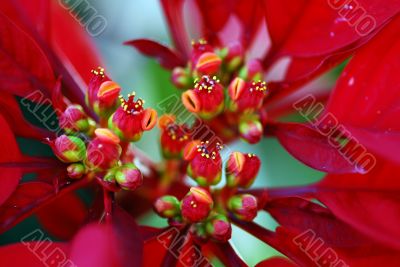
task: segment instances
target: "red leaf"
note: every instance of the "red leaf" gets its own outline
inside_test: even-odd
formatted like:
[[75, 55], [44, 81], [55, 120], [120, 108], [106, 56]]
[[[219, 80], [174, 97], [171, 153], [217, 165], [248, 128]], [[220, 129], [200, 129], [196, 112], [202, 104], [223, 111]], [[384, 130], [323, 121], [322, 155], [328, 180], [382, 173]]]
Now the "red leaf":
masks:
[[[66, 183], [58, 185], [58, 189], [53, 185], [41, 182], [28, 182], [20, 184], [9, 199], [0, 207], [0, 233], [4, 232], [32, 214], [33, 212], [37, 211], [45, 205], [50, 203], [59, 197], [63, 196], [66, 193], [70, 192], [87, 184], [89, 180], [86, 177], [72, 183]], [[58, 177], [53, 177], [53, 181]]]
[[6, 93], [0, 92], [0, 112], [4, 117], [7, 121], [13, 132], [18, 136], [37, 139], [42, 140], [47, 137], [53, 136], [53, 133], [49, 132], [44, 129], [39, 128], [34, 126], [27, 121], [22, 113], [19, 105], [17, 101], [13, 95]]
[[294, 157], [308, 166], [321, 171], [332, 173], [354, 173], [360, 171], [357, 167], [347, 161], [339, 152], [335, 147], [328, 143], [328, 137], [324, 136], [314, 129], [306, 125], [293, 123], [281, 123], [274, 126], [273, 132], [276, 136], [284, 148]]
[[[21, 158], [21, 154], [17, 143], [12, 132], [3, 116], [0, 113], [0, 126], [1, 132], [0, 145], [3, 150], [3, 153], [0, 153], [0, 163], [17, 161]], [[0, 167], [1, 175], [0, 198], [0, 208], [5, 201], [9, 198], [16, 189], [19, 182], [22, 176], [21, 170], [17, 168], [6, 168]]]
[[142, 266], [143, 248], [143, 240], [140, 231], [139, 227], [136, 223], [132, 216], [127, 213], [121, 208], [118, 206], [116, 206], [112, 217], [113, 223], [113, 230], [118, 241], [120, 246], [118, 250], [118, 255], [122, 262], [124, 266], [131, 266], [130, 263], [135, 262], [138, 266]]
[[[384, 244], [400, 249], [400, 230], [397, 223], [400, 219], [400, 201], [399, 194], [400, 182], [396, 175], [400, 170], [400, 166], [387, 163], [378, 165], [370, 172], [365, 175], [328, 175], [318, 186], [316, 197], [330, 209], [336, 216], [366, 235]], [[333, 188], [329, 190], [326, 188]]]
[[287, 259], [282, 257], [274, 257], [267, 259], [257, 264], [256, 267], [295, 267], [297, 266]]
[[74, 193], [69, 193], [59, 198], [45, 207], [39, 211], [37, 213], [38, 220], [47, 231], [58, 238], [64, 240], [69, 240], [77, 232], [84, 222], [87, 214], [87, 211], [85, 206], [79, 197]]
[[354, 137], [369, 149], [384, 157], [389, 160], [394, 160], [400, 163], [400, 157], [397, 149], [400, 144], [400, 122], [398, 119], [400, 115], [399, 105], [400, 93], [398, 86], [400, 82], [400, 76], [397, 74], [400, 67], [400, 42], [398, 36], [398, 30], [400, 26], [400, 16], [393, 21], [367, 45], [354, 56], [343, 72], [332, 95], [326, 111], [333, 113], [338, 120], [346, 127]]
[[137, 49], [142, 53], [147, 56], [154, 57], [160, 64], [162, 66], [167, 69], [172, 69], [178, 66], [184, 66], [184, 61], [173, 51], [167, 47], [161, 44], [151, 40], [145, 39], [139, 39], [130, 41], [124, 43]]
[[24, 183], [18, 186], [13, 195], [1, 206], [0, 211], [0, 232], [4, 232], [14, 225], [22, 220], [21, 216], [25, 213], [32, 210], [45, 200], [50, 197], [54, 190], [52, 186], [48, 184], [40, 182], [27, 182], [29, 183]]
[[167, 21], [169, 30], [171, 34], [176, 50], [179, 51], [184, 59], [189, 59], [189, 37], [186, 31], [184, 23], [183, 10], [184, 0], [161, 0], [161, 4]]
[[25, 97], [39, 89], [43, 94], [48, 94], [53, 87], [55, 82], [54, 74], [49, 62], [34, 40], [30, 38], [27, 34], [2, 14], [0, 13], [0, 72], [0, 78], [2, 85], [2, 90], [6, 91], [10, 93]]
[[[33, 267], [42, 267], [51, 266], [49, 262], [45, 261], [49, 255], [55, 256], [58, 255], [61, 257], [58, 259], [63, 259], [61, 255], [66, 255], [68, 248], [66, 244], [57, 242], [57, 243], [50, 242], [46, 241], [41, 241], [37, 242], [32, 242], [18, 243], [0, 247], [0, 258], [1, 266], [26, 267], [26, 266]], [[43, 248], [46, 248], [46, 252], [50, 254], [44, 255], [41, 259], [42, 253]], [[35, 252], [35, 247], [37, 250], [37, 255]], [[50, 260], [55, 258], [49, 257]]]
[[[28, 32], [37, 31], [41, 36], [48, 46], [51, 46], [67, 68], [72, 68], [71, 72], [79, 75], [74, 75], [76, 79], [80, 82], [79, 74], [87, 84], [91, 77], [90, 70], [100, 65], [99, 57], [95, 47], [92, 41], [85, 30], [85, 25], [81, 25], [68, 10], [63, 8], [61, 3], [48, 0], [15, 0], [13, 1], [6, 1], [0, 4], [1, 10], [15, 22], [19, 26]], [[68, 31], [68, 35], [64, 34]], [[72, 43], [70, 40], [74, 40]]]
[[233, 13], [233, 4], [231, 0], [225, 1], [201, 0], [197, 0], [196, 3], [201, 15], [202, 23], [202, 36], [206, 38], [209, 41], [214, 44], [218, 43], [218, 32], [222, 30], [225, 25], [230, 17]]
[[[266, 17], [269, 31], [272, 40], [273, 46], [272, 50], [282, 55], [288, 55], [306, 57], [312, 57], [331, 53], [352, 43], [358, 40], [376, 28], [378, 28], [395, 15], [400, 10], [400, 2], [396, 0], [391, 0], [383, 5], [378, 1], [364, 0], [356, 1], [349, 3], [345, 1], [327, 1], [311, 0], [293, 1], [287, 0], [281, 1], [265, 0]], [[365, 16], [371, 16], [366, 19], [376, 21], [376, 27], [367, 28], [364, 32], [362, 28], [363, 24], [362, 21]], [[352, 18], [346, 15], [347, 11], [362, 12]], [[343, 7], [339, 6], [341, 3]]]

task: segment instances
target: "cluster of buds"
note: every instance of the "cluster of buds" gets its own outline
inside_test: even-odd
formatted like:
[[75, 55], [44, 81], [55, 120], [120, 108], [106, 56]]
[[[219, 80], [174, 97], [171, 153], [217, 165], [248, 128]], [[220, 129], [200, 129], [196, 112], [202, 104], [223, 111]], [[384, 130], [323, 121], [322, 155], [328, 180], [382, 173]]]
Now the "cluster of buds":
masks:
[[123, 152], [128, 146], [130, 142], [139, 140], [143, 132], [153, 128], [157, 119], [157, 115], [154, 109], [144, 109], [142, 99], [134, 100], [134, 93], [129, 95], [126, 101], [120, 94], [121, 89], [118, 84], [107, 77], [103, 68], [99, 67], [92, 71], [92, 76], [86, 96], [86, 102], [95, 112], [100, 119], [99, 125], [86, 114], [81, 106], [74, 104], [70, 105], [62, 111], [59, 117], [60, 126], [64, 134], [48, 142], [57, 158], [69, 165], [65, 168], [70, 179], [78, 179], [84, 176], [91, 178], [95, 177], [102, 184], [113, 190], [123, 189], [132, 191], [142, 184], [143, 178], [139, 169], [132, 163], [125, 163]]
[[[199, 241], [205, 241], [209, 239], [220, 242], [227, 242], [231, 237], [231, 220], [251, 221], [257, 216], [258, 210], [257, 198], [250, 194], [244, 194], [237, 191], [241, 188], [248, 188], [254, 181], [259, 171], [261, 162], [257, 156], [249, 153], [233, 152], [229, 158], [226, 167], [227, 181], [225, 186], [221, 189], [211, 188], [210, 186], [215, 184], [220, 181], [222, 168], [221, 159], [218, 152], [211, 150], [214, 146], [207, 142], [203, 142], [193, 141], [188, 144], [185, 150], [185, 158], [189, 160], [188, 173], [198, 184], [198, 187], [191, 187], [189, 192], [180, 201], [174, 196], [169, 195], [161, 197], [155, 202], [154, 207], [155, 212], [160, 216], [169, 220], [170, 225], [190, 225], [191, 232]], [[218, 163], [214, 162], [218, 156]]]
[[190, 140], [189, 139], [189, 134], [190, 128], [185, 124], [178, 124], [174, 115], [166, 114], [159, 118], [159, 127], [161, 131], [161, 137], [160, 139], [162, 152], [164, 157], [168, 159], [175, 158], [179, 159], [182, 158], [184, 149]]
[[157, 199], [154, 205], [154, 209], [161, 217], [169, 219], [170, 224], [174, 225], [181, 224], [189, 224], [192, 226], [191, 230], [194, 235], [202, 240], [210, 238], [216, 241], [227, 242], [231, 237], [231, 224], [226, 216], [213, 210], [214, 206], [214, 201], [209, 191], [200, 187], [192, 187], [180, 202], [176, 197], [168, 195]]
[[252, 59], [245, 61], [244, 49], [240, 43], [235, 42], [221, 48], [215, 48], [202, 39], [198, 42], [193, 42], [191, 56], [186, 68], [180, 67], [175, 68], [172, 73], [172, 81], [177, 87], [185, 90], [182, 94], [182, 101], [187, 110], [201, 118], [209, 121], [211, 126], [213, 119], [219, 116], [227, 123], [227, 128], [233, 128], [237, 127], [235, 132], [239, 134], [242, 139], [252, 144], [259, 142], [263, 134], [263, 127], [259, 113], [264, 101], [268, 94], [266, 82], [262, 81], [262, 63], [257, 59]]

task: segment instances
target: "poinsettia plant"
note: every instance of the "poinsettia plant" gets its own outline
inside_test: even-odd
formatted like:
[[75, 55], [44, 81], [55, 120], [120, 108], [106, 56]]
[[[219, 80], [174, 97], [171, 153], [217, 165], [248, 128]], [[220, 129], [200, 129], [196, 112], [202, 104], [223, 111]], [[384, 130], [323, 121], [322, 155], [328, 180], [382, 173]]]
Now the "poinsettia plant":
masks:
[[[0, 233], [6, 233], [33, 214], [41, 225], [17, 242], [0, 246], [0, 266], [210, 266], [217, 262], [227, 266], [250, 266], [231, 241], [237, 227], [276, 250], [279, 257], [267, 257], [256, 266], [399, 266], [400, 230], [397, 224], [400, 218], [399, 148], [400, 82], [397, 72], [400, 68], [400, 1], [354, 0], [347, 1], [199, 0], [160, 0], [173, 42], [171, 48], [151, 39], [129, 40], [125, 44], [154, 59], [168, 72], [179, 97], [170, 96], [166, 101], [178, 110], [159, 112], [133, 91], [127, 94], [103, 66], [86, 32], [65, 7], [77, 7], [76, 1], [22, 0], [5, 0], [0, 5], [0, 114], [1, 142]], [[270, 149], [259, 141], [274, 137], [288, 153], [304, 165], [326, 174], [319, 182], [303, 185], [264, 188], [254, 186], [255, 181], [265, 179], [261, 173], [263, 161], [251, 148]], [[158, 128], [162, 160], [156, 163], [152, 154], [139, 150], [134, 144], [154, 128]], [[149, 211], [166, 222], [155, 227], [139, 222], [139, 217]], [[334, 85], [318, 78], [339, 66], [344, 67]], [[256, 216], [268, 213], [278, 224], [270, 230], [255, 220]], [[230, 148], [239, 141], [252, 145], [248, 151], [237, 151]], [[47, 155], [33, 151], [32, 147], [48, 151]], [[49, 240], [46, 232], [58, 239]]]

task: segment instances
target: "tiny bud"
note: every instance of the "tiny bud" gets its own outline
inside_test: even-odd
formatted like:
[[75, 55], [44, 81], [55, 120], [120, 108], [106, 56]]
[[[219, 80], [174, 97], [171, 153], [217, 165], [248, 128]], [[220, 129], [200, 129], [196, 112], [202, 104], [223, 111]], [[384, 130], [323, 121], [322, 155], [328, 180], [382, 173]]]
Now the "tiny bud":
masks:
[[128, 163], [119, 168], [115, 173], [115, 178], [116, 182], [120, 185], [122, 189], [126, 190], [130, 190], [132, 191], [138, 188], [143, 182], [143, 177], [139, 169], [132, 163]]
[[234, 187], [238, 186], [244, 188], [248, 188], [254, 181], [257, 175], [260, 168], [261, 162], [257, 156], [253, 154], [244, 154], [240, 152], [233, 152], [230, 156], [227, 163], [226, 169], [227, 181], [227, 186]]
[[106, 128], [99, 128], [95, 130], [95, 135], [102, 141], [115, 144], [119, 144], [120, 142], [119, 138], [110, 130]]
[[132, 95], [128, 95], [128, 99], [126, 100], [121, 97], [121, 107], [116, 110], [114, 114], [111, 115], [108, 121], [108, 127], [122, 140], [128, 142], [134, 142], [140, 140], [143, 133], [143, 131], [147, 131], [151, 129], [155, 126], [157, 119], [157, 114], [155, 110], [151, 109], [143, 109], [144, 102], [142, 99], [134, 100], [135, 96], [133, 93]]
[[108, 117], [111, 113], [115, 111], [118, 103], [118, 96], [121, 89], [119, 85], [111, 80], [107, 77], [103, 68], [99, 67], [95, 70], [91, 70], [93, 75], [89, 83], [89, 84], [86, 96], [86, 101], [89, 106], [102, 118]]
[[[100, 137], [96, 137], [89, 143], [87, 151], [86, 163], [91, 170], [106, 170], [114, 166], [118, 163], [120, 155], [122, 150], [119, 144], [112, 141], [114, 139], [103, 138], [105, 137], [100, 135]], [[96, 132], [99, 134], [99, 131]]]
[[220, 242], [227, 242], [231, 237], [232, 232], [232, 228], [230, 223], [226, 216], [220, 214], [215, 216], [214, 216], [209, 220], [207, 221], [206, 226], [206, 230], [207, 232], [213, 240]]
[[229, 71], [235, 71], [242, 64], [244, 57], [244, 50], [242, 44], [239, 42], [234, 42], [227, 45], [227, 55], [225, 59], [226, 63], [227, 63], [227, 67]]
[[248, 119], [245, 119], [240, 121], [239, 126], [239, 132], [241, 137], [249, 143], [252, 144], [258, 143], [261, 139], [263, 135], [263, 127], [260, 121], [256, 118], [252, 118]]
[[70, 105], [72, 106], [68, 106], [59, 119], [60, 126], [65, 132], [70, 134], [76, 132], [86, 132], [89, 128], [89, 124], [87, 115], [85, 113], [80, 105]]
[[203, 74], [211, 75], [217, 73], [221, 65], [222, 61], [220, 57], [214, 53], [212, 52], [204, 52], [198, 59], [195, 68], [197, 71]]
[[185, 68], [179, 67], [175, 67], [172, 72], [172, 76], [171, 78], [172, 82], [177, 88], [182, 89], [186, 89], [190, 87], [192, 82], [192, 80], [189, 73]]
[[251, 59], [253, 60], [249, 60], [244, 67], [240, 70], [239, 75], [242, 78], [248, 81], [253, 80], [257, 80], [262, 78], [263, 69], [260, 61], [256, 59]]
[[207, 218], [209, 214], [213, 207], [213, 200], [209, 192], [205, 189], [198, 187], [192, 187], [187, 195], [182, 199], [181, 204], [181, 212], [184, 219], [190, 222], [198, 222], [203, 220]]
[[228, 203], [228, 207], [229, 209], [234, 215], [236, 217], [240, 220], [247, 221], [252, 221], [257, 215], [258, 209], [257, 202], [257, 198], [252, 195], [248, 194], [242, 194], [240, 195], [235, 195], [229, 199]]
[[176, 197], [168, 195], [158, 198], [154, 204], [154, 209], [156, 213], [160, 216], [164, 218], [173, 218], [179, 215], [180, 213], [180, 203]]
[[182, 94], [182, 101], [184, 105], [190, 112], [195, 113], [204, 119], [210, 119], [216, 116], [221, 113], [224, 107], [224, 90], [217, 77], [210, 77], [205, 75], [200, 78], [195, 84], [194, 89], [188, 90]]
[[113, 105], [114, 107], [117, 102], [119, 94], [120, 94], [121, 88], [116, 82], [112, 81], [106, 81], [102, 83], [101, 84], [97, 93], [97, 96], [103, 106], [108, 107], [112, 107]]
[[85, 173], [85, 167], [83, 164], [79, 163], [73, 163], [67, 167], [68, 176], [73, 179], [78, 179], [82, 177]]
[[184, 158], [189, 161], [188, 170], [187, 168], [188, 175], [192, 178], [201, 186], [206, 186], [215, 185], [219, 183], [221, 179], [222, 175], [222, 161], [219, 150], [221, 149], [219, 144], [211, 144], [207, 142], [191, 141], [185, 148], [184, 154]]
[[189, 141], [189, 137], [187, 133], [189, 131], [189, 127], [183, 123], [182, 125], [175, 123], [175, 116], [166, 114], [161, 116], [159, 121], [159, 125], [161, 129], [161, 139], [160, 137], [162, 153], [165, 158], [182, 158], [183, 154], [183, 150]]
[[235, 78], [229, 86], [228, 90], [231, 101], [229, 107], [230, 111], [239, 111], [243, 113], [250, 113], [259, 110], [262, 106], [264, 100], [267, 95], [267, 86], [266, 82], [261, 81], [253, 82], [246, 82], [241, 78]]
[[55, 141], [50, 144], [55, 154], [61, 161], [66, 162], [78, 162], [84, 160], [86, 152], [85, 144], [80, 138], [73, 136], [61, 135], [63, 136], [58, 137]]

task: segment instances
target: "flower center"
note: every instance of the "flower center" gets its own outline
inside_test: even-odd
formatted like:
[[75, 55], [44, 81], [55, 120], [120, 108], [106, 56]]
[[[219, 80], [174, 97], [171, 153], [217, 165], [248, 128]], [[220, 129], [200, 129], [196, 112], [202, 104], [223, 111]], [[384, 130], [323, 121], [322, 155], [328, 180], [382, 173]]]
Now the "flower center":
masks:
[[216, 84], [220, 82], [220, 80], [215, 76], [214, 75], [211, 79], [209, 76], [205, 75], [198, 79], [198, 77], [195, 81], [195, 88], [200, 91], [204, 91], [210, 93], [216, 85]]
[[143, 111], [143, 106], [145, 102], [145, 101], [140, 98], [136, 101], [134, 100], [135, 96], [135, 92], [130, 93], [132, 94], [128, 94], [128, 98], [127, 101], [121, 94], [119, 97], [121, 104], [121, 106], [126, 113], [131, 114], [132, 112], [132, 114]]

